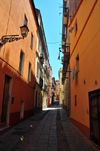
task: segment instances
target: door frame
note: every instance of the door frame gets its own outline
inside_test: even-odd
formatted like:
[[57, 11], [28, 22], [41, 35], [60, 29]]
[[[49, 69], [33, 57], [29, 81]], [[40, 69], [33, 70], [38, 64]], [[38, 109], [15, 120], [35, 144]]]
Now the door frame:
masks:
[[35, 96], [35, 114], [37, 111], [37, 105], [38, 95], [38, 91], [36, 89]]
[[[12, 84], [12, 77], [7, 74], [5, 74], [4, 77], [3, 92], [2, 97], [2, 104], [3, 104], [4, 91], [5, 81], [5, 76], [8, 76], [10, 78], [9, 81], [9, 90], [8, 94], [9, 96], [8, 100], [7, 109], [6, 122], [7, 126], [9, 126], [9, 122], [10, 114], [10, 110], [11, 98]], [[2, 106], [1, 107], [1, 114], [2, 112]], [[1, 119], [0, 117], [0, 121], [1, 123]]]
[[[92, 101], [93, 97], [96, 97], [97, 105], [93, 105], [97, 107], [97, 115], [99, 111], [99, 103], [98, 105], [99, 101], [100, 93], [100, 89], [95, 89], [97, 90], [90, 91], [89, 94], [89, 112], [90, 126], [90, 139], [94, 141], [96, 144], [100, 146], [100, 117], [96, 116], [98, 117], [94, 119], [98, 121], [99, 133], [99, 140], [98, 140], [93, 136], [91, 132], [92, 132], [92, 124], [91, 120], [93, 117], [91, 115], [91, 99]], [[94, 92], [94, 95], [91, 96], [91, 94], [93, 94]]]

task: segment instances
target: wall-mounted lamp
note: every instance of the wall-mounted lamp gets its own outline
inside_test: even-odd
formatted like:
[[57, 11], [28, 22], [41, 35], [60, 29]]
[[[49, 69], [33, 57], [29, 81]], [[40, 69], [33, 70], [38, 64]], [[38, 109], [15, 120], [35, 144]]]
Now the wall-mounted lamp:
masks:
[[16, 41], [21, 39], [25, 39], [23, 38], [27, 37], [29, 30], [27, 26], [25, 25], [24, 25], [20, 27], [22, 37], [19, 37], [19, 35], [6, 35], [2, 36], [2, 38], [0, 40], [1, 40], [0, 44], [0, 48], [5, 44], [8, 42], [11, 42]]
[[69, 27], [69, 32], [72, 33], [72, 31], [74, 28], [75, 27], [71, 27], [70, 29]]

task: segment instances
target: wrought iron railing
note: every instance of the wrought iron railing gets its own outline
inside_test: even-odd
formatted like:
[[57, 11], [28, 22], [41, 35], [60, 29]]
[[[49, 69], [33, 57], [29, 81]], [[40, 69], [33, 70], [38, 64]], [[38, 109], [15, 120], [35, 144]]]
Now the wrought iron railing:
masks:
[[68, 7], [64, 7], [63, 10], [64, 17], [65, 15], [67, 17], [69, 13], [69, 8]]
[[42, 65], [44, 62], [43, 56], [44, 55], [40, 54], [40, 61]]
[[44, 90], [47, 91], [48, 91], [48, 88], [46, 84], [44, 84]]

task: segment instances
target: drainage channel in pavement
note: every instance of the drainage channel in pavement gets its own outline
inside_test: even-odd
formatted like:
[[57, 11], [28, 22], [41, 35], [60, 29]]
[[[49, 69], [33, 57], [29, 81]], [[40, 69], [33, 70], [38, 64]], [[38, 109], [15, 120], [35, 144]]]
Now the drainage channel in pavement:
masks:
[[57, 130], [57, 135], [58, 145], [59, 151], [70, 151], [69, 145], [64, 131], [61, 121], [60, 114], [60, 110], [57, 110], [57, 118], [56, 122]]

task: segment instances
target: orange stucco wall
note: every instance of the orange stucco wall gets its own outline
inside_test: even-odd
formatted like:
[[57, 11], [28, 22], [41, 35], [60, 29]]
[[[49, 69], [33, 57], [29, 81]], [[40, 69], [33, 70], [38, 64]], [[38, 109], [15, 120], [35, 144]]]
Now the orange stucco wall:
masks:
[[[88, 92], [100, 88], [100, 70], [99, 72], [100, 64], [100, 23], [99, 19], [100, 13], [99, 8], [100, 10], [100, 1], [98, 0], [93, 0], [89, 1], [87, 0], [83, 0], [79, 9], [74, 17], [74, 18], [69, 28], [74, 26], [74, 30], [70, 34], [70, 55], [71, 53], [70, 60], [70, 65], [71, 69], [75, 67], [75, 73], [76, 71], [76, 58], [78, 54], [79, 56], [79, 71], [77, 74], [77, 79], [75, 74], [75, 78], [71, 84], [71, 117], [74, 124], [78, 127], [79, 127], [82, 132], [86, 135], [86, 132], [83, 131], [82, 124], [86, 129], [87, 132], [88, 130], [88, 136], [86, 137], [90, 137], [90, 132], [89, 127], [90, 129], [89, 109], [89, 99]], [[77, 32], [75, 36], [75, 21], [77, 20], [78, 31]], [[75, 106], [75, 95], [77, 95], [77, 106]], [[94, 82], [97, 81], [97, 83]]]
[[[17, 113], [21, 112], [20, 111], [20, 103], [22, 99], [24, 102], [24, 111], [33, 111], [34, 105], [34, 92], [35, 72], [35, 65], [36, 53], [37, 33], [37, 24], [35, 16], [33, 7], [31, 1], [32, 0], [12, 0], [6, 1], [8, 0], [2, 0], [4, 1], [0, 1], [0, 38], [4, 35], [17, 35], [21, 36], [20, 31], [20, 26], [24, 26], [24, 15], [26, 15], [28, 22], [29, 33], [28, 33], [27, 37], [18, 41], [10, 42], [12, 43], [7, 43], [1, 48], [0, 59], [0, 116], [1, 114], [2, 107], [3, 91], [5, 74], [9, 75], [12, 79], [12, 83], [11, 100], [13, 96], [14, 98], [14, 104], [10, 104], [10, 114]], [[23, 71], [23, 75], [20, 75], [18, 71], [19, 71], [19, 67], [20, 55], [21, 48], [24, 53], [25, 53]], [[28, 81], [28, 73], [29, 61], [31, 64], [31, 82]], [[31, 40], [31, 32], [33, 35], [33, 51], [30, 46]], [[15, 119], [18, 120], [20, 119]]]

